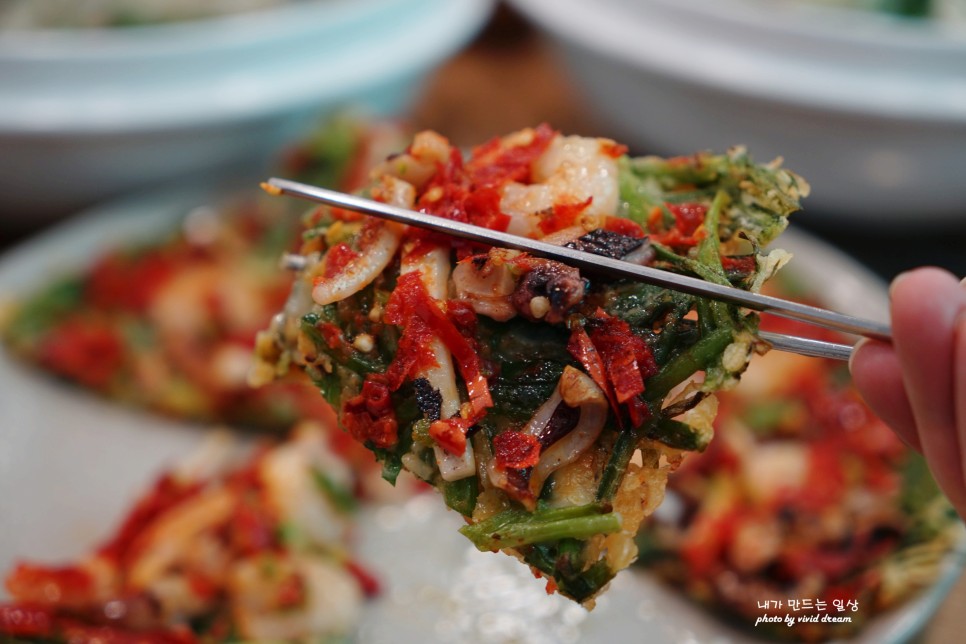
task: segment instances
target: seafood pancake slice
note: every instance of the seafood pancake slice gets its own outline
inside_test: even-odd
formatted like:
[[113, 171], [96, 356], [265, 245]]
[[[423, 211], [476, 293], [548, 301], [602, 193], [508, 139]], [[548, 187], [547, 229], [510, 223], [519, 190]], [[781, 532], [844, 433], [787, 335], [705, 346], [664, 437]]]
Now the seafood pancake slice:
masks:
[[[403, 467], [439, 490], [448, 506], [466, 517], [463, 532], [480, 550], [512, 553], [547, 579], [548, 587], [587, 605], [637, 554], [634, 537], [643, 518], [661, 502], [667, 476], [689, 451], [701, 451], [711, 439], [716, 390], [734, 385], [753, 354], [766, 348], [757, 336], [757, 316], [736, 307], [635, 282], [600, 278], [550, 260], [462, 241], [333, 209], [319, 208], [309, 213], [302, 252], [309, 259], [284, 310], [259, 338], [260, 374], [284, 373], [292, 363], [303, 368], [338, 412], [342, 427], [376, 454], [391, 482]], [[606, 139], [565, 136], [544, 125], [488, 141], [465, 156], [438, 133], [420, 132], [406, 150], [373, 169], [367, 195], [392, 204], [755, 291], [787, 259], [782, 252], [761, 249], [782, 231], [808, 185], [776, 163], [756, 166], [742, 149], [670, 159], [627, 157], [625, 147]]]

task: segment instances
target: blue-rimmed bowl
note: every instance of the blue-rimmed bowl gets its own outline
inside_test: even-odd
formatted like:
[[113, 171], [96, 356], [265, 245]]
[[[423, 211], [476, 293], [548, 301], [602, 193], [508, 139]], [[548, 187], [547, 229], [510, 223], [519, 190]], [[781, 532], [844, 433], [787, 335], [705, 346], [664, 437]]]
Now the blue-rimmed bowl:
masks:
[[104, 29], [9, 31], [0, 33], [0, 211], [6, 216], [40, 216], [136, 188], [204, 173], [227, 175], [258, 172], [281, 147], [310, 128], [327, 112], [352, 107], [383, 116], [403, 109], [426, 74], [461, 47], [477, 32], [489, 15], [492, 0], [309, 0], [248, 13], [172, 24]]

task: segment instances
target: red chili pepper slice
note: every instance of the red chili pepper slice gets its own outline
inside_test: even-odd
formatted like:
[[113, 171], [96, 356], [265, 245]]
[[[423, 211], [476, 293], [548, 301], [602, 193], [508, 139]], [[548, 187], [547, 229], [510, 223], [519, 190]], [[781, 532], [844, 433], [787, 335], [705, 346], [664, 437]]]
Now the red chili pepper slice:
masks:
[[368, 374], [363, 384], [362, 391], [356, 396], [345, 402], [343, 406], [342, 422], [347, 431], [357, 440], [362, 443], [371, 442], [374, 447], [385, 449], [393, 447], [398, 441], [398, 424], [392, 404], [389, 387], [381, 374]]
[[653, 240], [680, 252], [696, 246], [705, 236], [705, 231], [701, 228], [707, 213], [707, 205], [695, 203], [674, 204], [666, 203], [665, 206], [672, 215], [675, 221], [674, 225], [669, 228], [664, 224], [664, 212], [661, 208], [655, 207], [648, 220], [648, 225]]
[[69, 318], [48, 334], [38, 350], [40, 362], [53, 371], [94, 389], [102, 389], [109, 386], [112, 380], [123, 366], [125, 358], [123, 341], [119, 334], [107, 321], [79, 318]]
[[589, 197], [581, 202], [568, 203], [564, 204], [558, 203], [554, 204], [549, 214], [539, 222], [539, 229], [546, 235], [573, 226], [577, 221], [578, 216], [592, 203], [593, 198]]
[[457, 456], [461, 456], [465, 453], [467, 444], [467, 432], [475, 421], [471, 419], [466, 419], [459, 417], [434, 421], [429, 428], [429, 433], [439, 446], [448, 452]]
[[149, 492], [141, 498], [127, 514], [122, 524], [113, 537], [98, 549], [98, 554], [111, 558], [120, 563], [126, 559], [133, 544], [148, 525], [164, 512], [198, 493], [202, 487], [201, 482], [184, 483], [169, 473], [165, 473], [157, 479]]
[[365, 567], [355, 560], [349, 559], [345, 563], [345, 567], [356, 580], [366, 597], [374, 597], [380, 594], [381, 590], [381, 585], [379, 579]]
[[349, 245], [344, 242], [340, 242], [328, 250], [325, 256], [324, 263], [324, 271], [321, 278], [327, 280], [342, 273], [348, 264], [360, 256], [358, 252], [354, 251]]
[[475, 186], [488, 187], [502, 186], [508, 182], [529, 183], [531, 179], [532, 165], [546, 150], [557, 133], [545, 122], [533, 129], [533, 138], [526, 145], [504, 146], [501, 138], [495, 138], [475, 148], [467, 165], [467, 170]]
[[7, 604], [0, 606], [0, 634], [15, 637], [47, 637], [53, 634], [53, 625], [54, 617], [49, 609], [45, 607], [34, 606], [27, 604]]
[[644, 340], [633, 333], [627, 322], [599, 311], [590, 322], [590, 338], [600, 354], [610, 382], [613, 386], [616, 398], [619, 403], [624, 403], [644, 392], [644, 380], [657, 372], [658, 368], [651, 349]]
[[447, 348], [455, 359], [468, 391], [474, 416], [478, 416], [493, 405], [486, 378], [482, 375], [480, 361], [474, 346], [459, 330], [437, 303], [427, 292], [419, 272], [413, 271], [400, 277], [387, 305], [384, 318], [387, 322], [405, 327], [411, 325], [414, 318], [422, 321]]
[[508, 430], [496, 435], [493, 439], [494, 456], [498, 466], [504, 469], [524, 469], [535, 466], [539, 461], [541, 450], [541, 446], [537, 438], [529, 434], [513, 430]]
[[600, 355], [583, 326], [575, 325], [572, 331], [568, 344], [568, 351], [579, 361], [593, 381], [605, 392], [612, 409], [619, 421], [621, 417], [619, 405], [615, 397], [613, 389], [607, 378], [605, 367]]

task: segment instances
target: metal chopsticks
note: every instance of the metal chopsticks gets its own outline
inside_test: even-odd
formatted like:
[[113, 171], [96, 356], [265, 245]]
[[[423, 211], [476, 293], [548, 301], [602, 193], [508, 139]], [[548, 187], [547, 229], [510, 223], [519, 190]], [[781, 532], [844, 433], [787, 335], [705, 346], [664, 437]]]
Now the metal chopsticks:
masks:
[[[558, 260], [571, 266], [637, 280], [674, 290], [735, 304], [757, 311], [806, 322], [820, 327], [885, 341], [891, 340], [889, 325], [787, 300], [709, 282], [696, 278], [606, 257], [570, 248], [410, 210], [356, 196], [280, 178], [271, 178], [261, 186], [271, 194], [292, 196], [431, 230], [490, 245], [525, 251], [536, 256]], [[848, 359], [852, 346], [775, 334], [762, 333], [762, 337], [777, 349], [811, 356]]]

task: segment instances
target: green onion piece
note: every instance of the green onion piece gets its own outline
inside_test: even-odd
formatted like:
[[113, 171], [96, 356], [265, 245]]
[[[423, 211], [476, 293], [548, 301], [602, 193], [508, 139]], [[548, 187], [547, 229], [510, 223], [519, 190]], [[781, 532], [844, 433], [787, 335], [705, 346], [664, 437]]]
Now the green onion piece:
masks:
[[798, 400], [780, 398], [756, 400], [741, 412], [741, 419], [757, 436], [769, 436], [794, 423], [799, 419], [809, 414], [805, 404]]
[[311, 470], [312, 478], [316, 485], [327, 497], [340, 512], [346, 513], [350, 513], [356, 510], [358, 506], [358, 502], [350, 490], [332, 480], [327, 474], [318, 468], [314, 467]]
[[676, 386], [696, 372], [703, 369], [714, 361], [733, 340], [733, 331], [729, 328], [720, 328], [702, 338], [686, 351], [669, 361], [660, 371], [645, 382], [645, 397], [648, 402], [655, 403], [660, 401]]
[[84, 298], [84, 282], [77, 278], [68, 278], [53, 283], [32, 298], [25, 301], [15, 313], [4, 331], [8, 340], [14, 344], [26, 341], [62, 321], [63, 317], [81, 305]]
[[703, 435], [685, 423], [673, 419], [661, 418], [655, 423], [651, 424], [645, 432], [646, 436], [673, 448], [691, 451], [703, 451], [707, 446], [711, 435]]
[[471, 517], [475, 507], [479, 489], [478, 478], [475, 475], [455, 481], [444, 481], [441, 486], [445, 502], [448, 507], [467, 517]]
[[432, 447], [435, 443], [434, 439], [430, 436], [429, 431], [432, 421], [425, 419], [420, 419], [413, 422], [412, 434], [413, 442], [424, 447]]
[[[724, 285], [729, 284], [727, 277], [722, 265], [720, 253], [719, 221], [721, 212], [729, 199], [727, 192], [719, 189], [706, 215], [704, 224], [708, 234], [701, 242], [698, 248], [698, 259], [716, 275], [715, 282]], [[708, 330], [714, 327], [734, 327], [734, 322], [731, 315], [731, 305], [719, 301], [707, 300], [707, 304], [710, 310], [711, 318], [702, 320], [702, 326]]]
[[383, 465], [381, 476], [385, 480], [391, 484], [395, 485], [397, 478], [403, 467], [400, 456], [392, 452], [385, 450], [379, 450], [377, 449], [372, 451], [376, 454], [377, 460], [381, 461]]
[[634, 431], [623, 431], [618, 437], [608, 462], [603, 472], [596, 496], [598, 501], [608, 502], [612, 500], [618, 489], [623, 476], [635, 450], [637, 439]]
[[544, 573], [553, 577], [560, 593], [577, 601], [581, 602], [594, 595], [613, 578], [614, 574], [605, 560], [597, 561], [585, 570], [583, 553], [586, 543], [575, 539], [564, 539], [557, 542], [536, 544], [528, 547], [524, 554], [525, 561]]
[[622, 523], [620, 515], [614, 512], [602, 514], [602, 508], [598, 503], [589, 505], [547, 510], [530, 513], [514, 509], [505, 511], [477, 524], [461, 528], [460, 532], [472, 541], [480, 551], [491, 551], [568, 538], [583, 539], [599, 534], [610, 534], [620, 530]]

